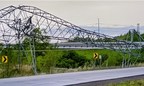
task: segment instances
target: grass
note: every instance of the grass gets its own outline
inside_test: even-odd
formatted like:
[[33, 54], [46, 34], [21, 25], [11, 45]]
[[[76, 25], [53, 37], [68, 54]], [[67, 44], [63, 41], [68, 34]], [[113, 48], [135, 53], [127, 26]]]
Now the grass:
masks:
[[[117, 61], [121, 60], [122, 58], [122, 54], [119, 52], [114, 51], [106, 49], [91, 49], [87, 50], [76, 50], [74, 51], [80, 55], [85, 56], [87, 59], [92, 60], [93, 60], [93, 55], [94, 53], [98, 53], [100, 55], [104, 55], [104, 54], [108, 55], [108, 57], [107, 62], [108, 60], [108, 65], [106, 66], [115, 66], [119, 63]], [[48, 50], [47, 49], [46, 54], [48, 58], [50, 57], [54, 57], [56, 55], [57, 58], [56, 59], [60, 57], [65, 53], [63, 52], [68, 50]], [[106, 65], [107, 64], [105, 61], [103, 65]]]
[[107, 86], [144, 86], [144, 79], [140, 79], [142, 80], [135, 80], [123, 82], [120, 83], [110, 84]]
[[[68, 72], [82, 71], [89, 70], [93, 70], [93, 63], [91, 63], [91, 64], [87, 66], [87, 65], [82, 68], [82, 67], [74, 69], [59, 68], [55, 68], [56, 62], [64, 53], [65, 51], [69, 51], [67, 50], [45, 50], [45, 56], [38, 56], [37, 59], [37, 69], [40, 69], [37, 71], [43, 71], [42, 73], [51, 73]], [[84, 56], [88, 59], [92, 61], [94, 60], [93, 58], [93, 54], [96, 53], [100, 54], [98, 55], [102, 55], [104, 54], [108, 55], [108, 58], [102, 65], [103, 68], [100, 69], [102, 69], [106, 67], [106, 68], [112, 66], [112, 67], [116, 66], [120, 66], [121, 65], [117, 65], [119, 61], [119, 64], [121, 64], [122, 54], [119, 52], [114, 51], [105, 49], [92, 49], [88, 50], [76, 50], [74, 51], [80, 55]], [[23, 61], [23, 64], [21, 64], [25, 66], [22, 67], [23, 71], [23, 75], [26, 75], [26, 73], [33, 74], [30, 72], [33, 72], [29, 69], [31, 66], [31, 55], [30, 51], [26, 51], [27, 53], [27, 58], [25, 57]], [[13, 54], [15, 55], [11, 55], [11, 63], [9, 60], [10, 66], [12, 69], [12, 70], [17, 68], [13, 67], [16, 66], [18, 64], [16, 55], [17, 57], [16, 51], [13, 51]], [[17, 71], [16, 74], [14, 74], [15, 72], [14, 70], [14, 73], [13, 72], [11, 76], [10, 74], [10, 78], [12, 75], [17, 76]], [[1, 66], [0, 64], [0, 69], [3, 68], [2, 64]], [[100, 68], [98, 67], [94, 68], [96, 69]], [[10, 55], [9, 58], [10, 60]], [[38, 72], [40, 73], [42, 72]], [[13, 58], [14, 57], [16, 58]]]
[[[100, 50], [96, 49], [91, 49], [93, 50], [76, 50], [76, 52], [80, 55], [82, 55], [89, 59], [93, 59], [93, 55], [94, 53], [98, 53], [100, 55], [104, 55], [104, 54], [108, 55], [108, 60], [109, 64], [107, 65], [111, 66], [115, 66], [117, 64], [116, 60], [121, 59], [122, 59], [122, 54], [118, 52], [110, 50], [104, 49], [98, 49]], [[103, 64], [106, 65], [106, 64], [107, 63]]]

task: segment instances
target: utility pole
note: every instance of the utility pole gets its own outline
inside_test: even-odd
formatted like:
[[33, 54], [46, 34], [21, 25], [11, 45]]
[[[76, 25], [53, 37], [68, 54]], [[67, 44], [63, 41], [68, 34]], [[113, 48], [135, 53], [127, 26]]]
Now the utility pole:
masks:
[[99, 21], [99, 17], [98, 19], [98, 41], [100, 38], [100, 28]]
[[140, 34], [139, 28], [140, 30], [140, 25], [141, 24], [137, 23], [137, 33]]
[[140, 30], [140, 25], [141, 24], [137, 23], [137, 32], [139, 39], [138, 38], [139, 42], [139, 45], [142, 46], [141, 43]]
[[98, 33], [100, 33], [100, 29], [99, 22], [99, 17], [98, 19]]
[[133, 42], [134, 36], [134, 29], [131, 29], [130, 32], [131, 42]]

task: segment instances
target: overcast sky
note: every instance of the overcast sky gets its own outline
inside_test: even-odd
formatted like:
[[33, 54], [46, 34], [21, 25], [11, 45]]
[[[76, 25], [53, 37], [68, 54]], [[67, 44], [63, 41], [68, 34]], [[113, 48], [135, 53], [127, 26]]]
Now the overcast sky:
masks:
[[97, 23], [97, 18], [99, 18], [101, 23], [105, 24], [109, 24], [126, 25], [136, 25], [137, 23], [141, 23], [139, 24], [144, 25], [144, 1], [139, 1], [135, 0], [130, 1], [112, 0], [103, 0], [90, 1], [86, 0], [82, 1], [71, 0], [73, 1], [67, 0], [68, 1], [54, 0], [16, 0], [0, 0], [0, 8], [3, 8], [10, 5], [16, 5], [14, 6], [23, 5], [30, 5], [35, 6], [46, 11], [64, 19], [78, 25], [92, 25], [96, 23]]
[[140, 0], [90, 0], [64, 0], [66, 1], [58, 0], [0, 0], [0, 9], [1, 9], [7, 6], [12, 5], [18, 6], [19, 5], [29, 5], [37, 7], [44, 10], [61, 18], [74, 24], [82, 26], [96, 25], [98, 17], [100, 19], [100, 23], [101, 27], [103, 25], [108, 26], [110, 25], [115, 26], [119, 25], [120, 27], [122, 25], [126, 26], [135, 25], [138, 23], [140, 23], [140, 25], [144, 26], [144, 1]]

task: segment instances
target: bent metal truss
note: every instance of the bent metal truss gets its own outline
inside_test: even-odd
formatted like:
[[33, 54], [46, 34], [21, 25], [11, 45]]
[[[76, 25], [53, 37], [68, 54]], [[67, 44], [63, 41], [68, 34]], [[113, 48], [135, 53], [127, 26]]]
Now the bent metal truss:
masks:
[[[87, 38], [87, 41], [83, 40], [81, 40], [81, 42], [86, 43], [90, 43], [96, 46], [98, 45], [102, 47], [109, 47], [109, 49], [117, 50], [122, 52], [124, 53], [128, 53], [132, 55], [135, 55], [132, 51], [131, 49], [138, 49], [140, 48], [139, 43], [135, 43], [121, 40], [117, 40], [116, 38], [103, 34], [88, 30], [86, 30], [69, 22], [62, 19], [47, 12], [40, 9], [36, 7], [30, 6], [20, 5], [22, 6], [14, 7], [16, 6], [11, 6], [4, 8], [0, 10], [0, 42], [4, 44], [4, 46], [7, 46], [8, 44], [12, 44], [16, 43], [19, 44], [21, 48], [18, 49], [23, 49], [25, 48], [21, 45], [25, 37], [33, 38], [33, 33], [31, 33], [35, 28], [39, 28], [42, 34], [36, 38], [42, 39], [46, 39], [65, 40], [70, 40], [76, 38], [74, 37]], [[32, 65], [35, 75], [36, 73], [36, 65], [35, 48], [34, 44], [31, 40], [30, 47], [30, 48], [32, 56]], [[110, 42], [107, 42], [106, 44], [105, 39], [108, 38], [112, 39], [115, 43], [110, 43], [111, 46], [106, 46]], [[98, 39], [100, 39], [99, 43], [94, 41]]]

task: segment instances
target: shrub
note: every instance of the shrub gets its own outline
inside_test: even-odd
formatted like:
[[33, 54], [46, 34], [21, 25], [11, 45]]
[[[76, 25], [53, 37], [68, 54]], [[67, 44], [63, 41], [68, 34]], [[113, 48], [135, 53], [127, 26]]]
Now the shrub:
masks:
[[76, 68], [82, 66], [83, 67], [88, 60], [87, 61], [86, 57], [79, 55], [74, 51], [65, 51], [62, 57], [58, 59], [57, 65], [55, 66], [62, 68]]

